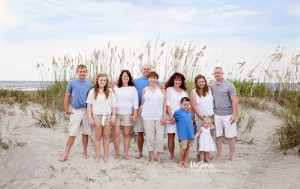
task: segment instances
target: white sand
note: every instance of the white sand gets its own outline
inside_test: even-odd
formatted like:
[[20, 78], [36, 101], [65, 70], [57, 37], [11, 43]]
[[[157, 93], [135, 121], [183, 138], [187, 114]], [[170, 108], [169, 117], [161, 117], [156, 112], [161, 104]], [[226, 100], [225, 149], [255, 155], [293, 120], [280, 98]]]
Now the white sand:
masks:
[[[67, 137], [66, 128], [69, 122], [60, 118], [56, 130], [34, 126], [35, 120], [31, 116], [31, 110], [42, 110], [39, 106], [30, 105], [25, 113], [19, 110], [17, 105], [10, 107], [1, 105], [2, 112], [1, 127], [3, 141], [11, 146], [7, 150], [0, 148], [0, 188], [125, 188], [242, 188], [300, 188], [300, 160], [297, 150], [289, 150], [288, 155], [284, 155], [281, 151], [271, 146], [270, 136], [274, 133], [274, 128], [281, 124], [281, 120], [274, 116], [268, 111], [257, 111], [245, 108], [239, 108], [244, 115], [244, 120], [240, 129], [236, 149], [236, 161], [229, 161], [229, 152], [227, 143], [223, 145], [223, 161], [213, 160], [211, 167], [194, 168], [178, 168], [176, 163], [169, 159], [169, 152], [165, 151], [162, 155], [162, 165], [148, 163], [147, 154], [145, 145], [142, 159], [138, 160], [134, 158], [138, 146], [132, 141], [130, 149], [131, 160], [117, 159], [113, 158], [113, 145], [110, 143], [110, 158], [108, 164], [102, 161], [98, 164], [94, 163], [94, 153], [93, 146], [89, 145], [88, 150], [90, 156], [87, 160], [82, 158], [81, 153], [82, 148], [80, 135], [76, 140], [68, 160], [62, 163], [56, 160], [63, 154]], [[245, 128], [249, 115], [254, 116], [257, 120], [251, 132], [242, 132]], [[197, 154], [194, 147], [190, 155], [192, 161]], [[178, 145], [175, 150], [178, 158]], [[210, 154], [215, 158], [216, 152]], [[123, 145], [119, 148], [123, 153]], [[101, 156], [103, 159], [103, 152], [101, 148]]]

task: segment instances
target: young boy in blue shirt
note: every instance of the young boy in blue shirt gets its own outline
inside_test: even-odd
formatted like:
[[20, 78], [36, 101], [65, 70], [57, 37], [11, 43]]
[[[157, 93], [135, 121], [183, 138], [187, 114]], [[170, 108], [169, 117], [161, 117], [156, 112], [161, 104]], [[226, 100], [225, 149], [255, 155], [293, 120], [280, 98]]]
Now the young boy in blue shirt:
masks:
[[192, 122], [192, 115], [190, 111], [189, 110], [190, 103], [189, 102], [189, 98], [187, 97], [183, 97], [180, 102], [180, 104], [181, 108], [174, 113], [174, 117], [176, 121], [176, 124], [178, 139], [180, 143], [180, 151], [178, 165], [180, 167], [182, 167], [182, 163], [184, 160], [184, 167], [187, 168], [188, 166], [187, 160], [188, 160], [190, 148], [193, 146], [194, 138], [194, 130]]

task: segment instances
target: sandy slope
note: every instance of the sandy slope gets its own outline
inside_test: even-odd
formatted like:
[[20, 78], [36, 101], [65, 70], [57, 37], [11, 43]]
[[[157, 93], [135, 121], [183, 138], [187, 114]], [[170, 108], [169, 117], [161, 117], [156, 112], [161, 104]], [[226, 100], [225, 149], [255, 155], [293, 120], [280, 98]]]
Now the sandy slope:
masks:
[[[169, 160], [169, 154], [167, 150], [162, 155], [163, 165], [149, 164], [146, 155], [146, 146], [144, 150], [144, 157], [138, 160], [133, 158], [129, 161], [113, 158], [113, 144], [110, 145], [110, 158], [108, 163], [94, 163], [94, 156], [93, 146], [89, 145], [89, 159], [85, 160], [81, 156], [81, 140], [79, 136], [73, 147], [68, 161], [61, 163], [57, 161], [57, 157], [62, 156], [67, 136], [66, 130], [67, 122], [60, 117], [56, 130], [38, 127], [34, 125], [35, 121], [31, 116], [31, 110], [42, 110], [39, 106], [30, 105], [25, 112], [20, 111], [17, 105], [10, 107], [1, 105], [2, 109], [1, 129], [3, 141], [12, 145], [6, 150], [0, 148], [0, 188], [116, 188], [221, 188], [300, 188], [300, 159], [296, 151], [290, 150], [286, 156], [279, 150], [271, 147], [270, 137], [275, 128], [282, 122], [267, 111], [257, 111], [245, 108], [239, 108], [244, 115], [244, 120], [239, 131], [239, 140], [236, 146], [236, 161], [228, 161], [228, 146], [224, 143], [224, 161], [218, 161], [214, 160], [210, 167], [201, 167], [178, 168], [176, 163]], [[251, 131], [242, 133], [250, 115], [256, 118], [256, 123]], [[129, 154], [133, 157], [137, 150], [136, 143], [132, 142]], [[194, 148], [190, 156], [193, 161], [196, 153]], [[217, 153], [211, 153], [214, 157]], [[178, 146], [175, 151], [178, 152]]]

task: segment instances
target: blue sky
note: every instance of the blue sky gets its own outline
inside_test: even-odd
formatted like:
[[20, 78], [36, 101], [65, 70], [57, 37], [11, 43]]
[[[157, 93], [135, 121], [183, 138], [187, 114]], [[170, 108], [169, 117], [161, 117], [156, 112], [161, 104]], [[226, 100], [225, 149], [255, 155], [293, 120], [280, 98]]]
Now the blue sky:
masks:
[[70, 55], [89, 52], [96, 48], [101, 48], [109, 42], [124, 48], [139, 48], [149, 41], [153, 43], [158, 37], [169, 45], [179, 42], [192, 43], [201, 47], [207, 44], [207, 51], [205, 55], [205, 61], [211, 62], [221, 59], [226, 62], [246, 61], [255, 64], [266, 59], [275, 50], [278, 45], [284, 46], [286, 53], [300, 52], [300, 2], [295, 0], [282, 1], [278, 0], [252, 0], [247, 1], [209, 0], [196, 1], [184, 0], [168, 0], [160, 1], [156, 0], [118, 1], [76, 0], [0, 0], [0, 61], [1, 67], [6, 69], [0, 69], [0, 80], [39, 80], [39, 74], [35, 67], [37, 62], [50, 64], [53, 56], [62, 56], [66, 53]]

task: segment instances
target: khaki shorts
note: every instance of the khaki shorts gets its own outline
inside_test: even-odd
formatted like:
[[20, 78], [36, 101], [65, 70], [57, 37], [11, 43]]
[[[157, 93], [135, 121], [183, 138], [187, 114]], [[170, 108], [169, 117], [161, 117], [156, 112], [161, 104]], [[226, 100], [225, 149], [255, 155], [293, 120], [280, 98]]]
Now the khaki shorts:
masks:
[[231, 115], [225, 116], [221, 116], [215, 115], [214, 118], [215, 127], [216, 133], [216, 137], [221, 137], [223, 134], [223, 130], [225, 130], [225, 137], [228, 138], [232, 138], [236, 137], [237, 133], [236, 124], [236, 122], [232, 124], [230, 124], [230, 119]]
[[116, 121], [115, 126], [131, 126], [133, 125], [131, 121], [131, 116], [133, 115], [129, 114], [117, 114], [116, 117]]
[[77, 136], [81, 131], [81, 134], [88, 135], [92, 134], [91, 133], [91, 128], [88, 122], [87, 111], [86, 113], [86, 108], [82, 108], [80, 109], [72, 109], [70, 110], [74, 113], [72, 114], [70, 114], [69, 133], [69, 136]]
[[135, 125], [134, 126], [134, 132], [137, 133], [141, 132], [145, 132], [144, 126], [143, 119], [141, 115], [140, 114], [137, 118], [137, 121]]
[[181, 140], [180, 143], [180, 149], [187, 149], [187, 147], [191, 148], [193, 146], [194, 140]]
[[[95, 122], [96, 126], [102, 126], [110, 125], [111, 123], [111, 115], [104, 115], [106, 116], [102, 115], [93, 115], [93, 118]], [[104, 122], [104, 125], [103, 124]]]

